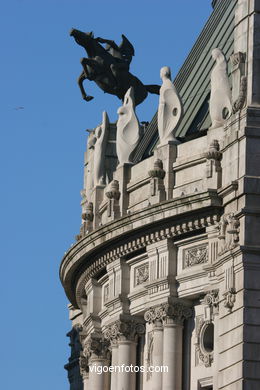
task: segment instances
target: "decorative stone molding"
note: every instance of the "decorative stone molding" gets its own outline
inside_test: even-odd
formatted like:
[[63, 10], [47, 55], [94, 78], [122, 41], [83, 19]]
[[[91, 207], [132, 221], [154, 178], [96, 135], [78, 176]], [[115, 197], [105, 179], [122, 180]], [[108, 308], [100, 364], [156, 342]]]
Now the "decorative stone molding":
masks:
[[118, 320], [108, 327], [106, 329], [104, 332], [104, 337], [111, 342], [116, 342], [114, 341], [125, 339], [133, 341], [135, 341], [135, 336], [145, 334], [145, 325], [142, 323], [138, 322], [134, 319], [125, 319], [123, 320]]
[[208, 245], [200, 245], [202, 246], [198, 246], [191, 248], [189, 248], [184, 251], [184, 268], [188, 268], [199, 264], [203, 264], [208, 262]]
[[208, 320], [206, 322], [202, 316], [196, 318], [196, 333], [197, 339], [195, 344], [195, 348], [197, 355], [199, 359], [205, 366], [206, 367], [210, 367], [212, 364], [214, 355], [214, 351], [209, 349], [205, 348], [204, 342], [203, 340], [205, 336], [205, 332], [208, 326], [213, 326], [213, 323]]
[[149, 264], [148, 262], [144, 264], [143, 264], [140, 266], [135, 268], [134, 273], [135, 273], [134, 278], [134, 285], [137, 286], [142, 284], [148, 280], [149, 278]]
[[141, 236], [122, 245], [120, 245], [112, 250], [108, 251], [101, 256], [96, 257], [93, 262], [81, 276], [78, 282], [78, 287], [76, 291], [76, 298], [78, 303], [80, 301], [84, 287], [89, 279], [93, 277], [104, 268], [115, 260], [126, 255], [153, 243], [158, 242], [167, 238], [174, 238], [186, 233], [198, 230], [218, 224], [219, 216], [216, 214], [206, 217], [202, 217], [186, 221], [181, 224], [176, 224], [171, 227], [167, 227]]
[[224, 307], [227, 308], [229, 313], [231, 313], [236, 299], [236, 291], [234, 287], [231, 287], [230, 289], [223, 294], [224, 300]]
[[170, 304], [166, 304], [153, 308], [151, 308], [145, 312], [144, 317], [145, 321], [149, 323], [153, 323], [157, 321], [162, 321], [166, 319], [167, 317], [171, 317], [175, 322], [181, 323], [192, 315], [192, 310], [191, 308], [184, 305], [182, 303], [176, 302], [177, 303]]
[[239, 226], [240, 224], [238, 218], [233, 214], [235, 213], [230, 213], [228, 214], [224, 214], [221, 218], [219, 224], [219, 234], [218, 239], [220, 240], [219, 251], [219, 255], [223, 254], [223, 253], [234, 248], [238, 245], [239, 239]]

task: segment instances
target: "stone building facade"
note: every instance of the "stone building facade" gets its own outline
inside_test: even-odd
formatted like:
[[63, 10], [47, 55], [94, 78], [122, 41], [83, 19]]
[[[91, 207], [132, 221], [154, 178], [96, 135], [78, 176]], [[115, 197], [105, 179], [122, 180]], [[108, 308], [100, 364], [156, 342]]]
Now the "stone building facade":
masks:
[[[218, 390], [258, 390], [260, 386], [260, 238], [260, 103], [260, 0], [221, 0], [214, 2], [213, 12], [174, 82], [183, 105], [183, 113], [174, 131], [174, 140], [162, 143], [158, 137], [157, 113], [148, 125], [140, 126], [138, 140], [128, 162], [117, 164], [117, 126], [110, 123], [105, 113], [94, 144], [93, 134], [89, 136], [84, 171], [84, 188], [82, 192], [82, 225], [76, 242], [64, 256], [60, 269], [60, 278], [70, 302], [69, 308], [72, 330], [68, 333], [72, 353], [66, 366], [71, 390]], [[109, 372], [108, 367], [122, 366], [145, 367], [142, 372]], [[149, 371], [149, 367], [168, 366], [168, 370]], [[230, 93], [224, 76], [227, 63]], [[99, 163], [102, 169], [93, 174]]]

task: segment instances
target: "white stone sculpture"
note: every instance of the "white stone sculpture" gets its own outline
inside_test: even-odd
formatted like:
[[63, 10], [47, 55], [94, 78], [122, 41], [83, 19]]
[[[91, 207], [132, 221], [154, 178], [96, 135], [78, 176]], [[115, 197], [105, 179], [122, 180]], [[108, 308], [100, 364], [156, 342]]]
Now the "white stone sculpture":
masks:
[[160, 146], [166, 144], [171, 141], [178, 143], [175, 137], [175, 132], [180, 121], [183, 113], [182, 103], [177, 91], [171, 80], [171, 71], [169, 67], [166, 66], [161, 68], [160, 75], [162, 81], [162, 85], [160, 89], [159, 105], [158, 110], [158, 127], [160, 142]]
[[84, 185], [86, 198], [89, 202], [91, 195], [94, 185], [93, 169], [94, 161], [94, 148], [96, 140], [96, 137], [94, 131], [91, 131], [88, 137], [87, 150], [85, 162], [85, 170]]
[[228, 78], [227, 69], [227, 63], [225, 57], [222, 52], [219, 48], [215, 48], [212, 52], [212, 57], [216, 62], [211, 74], [211, 92], [209, 108], [210, 115], [212, 123], [211, 129], [217, 128], [222, 126], [227, 118], [231, 115], [232, 111], [231, 95], [231, 91]]
[[136, 147], [139, 141], [140, 135], [140, 127], [138, 119], [135, 113], [135, 106], [133, 90], [131, 86], [126, 93], [124, 99], [123, 106], [119, 108], [117, 112], [119, 116], [117, 123], [117, 132], [116, 147], [119, 164], [120, 165], [127, 163], [131, 163], [132, 154]]
[[96, 140], [94, 148], [94, 161], [93, 172], [94, 186], [101, 185], [105, 185], [105, 154], [108, 136], [109, 126], [109, 119], [107, 114], [104, 110], [103, 115], [102, 124], [95, 129], [95, 134]]

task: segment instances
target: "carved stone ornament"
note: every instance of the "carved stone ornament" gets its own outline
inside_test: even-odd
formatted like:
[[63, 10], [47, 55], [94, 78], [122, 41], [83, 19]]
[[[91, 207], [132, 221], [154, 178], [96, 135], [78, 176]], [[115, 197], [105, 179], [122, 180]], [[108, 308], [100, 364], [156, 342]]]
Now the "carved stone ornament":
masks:
[[148, 175], [153, 178], [165, 179], [164, 178], [166, 173], [164, 169], [163, 168], [163, 164], [162, 160], [158, 159], [154, 162], [154, 168], [151, 170], [149, 170]]
[[160, 143], [160, 146], [166, 144], [170, 141], [172, 142], [179, 143], [175, 137], [175, 133], [178, 125], [182, 117], [183, 111], [182, 103], [177, 91], [171, 80], [171, 71], [169, 67], [165, 66], [166, 67], [161, 68], [160, 74], [162, 81], [162, 85], [160, 89], [160, 93], [158, 111], [158, 127]]
[[223, 254], [223, 253], [234, 248], [238, 245], [239, 239], [239, 225], [240, 225], [239, 221], [235, 215], [233, 214], [235, 213], [231, 213], [227, 214], [224, 214], [221, 218], [219, 224], [219, 234], [218, 239], [220, 240], [219, 251], [219, 255]]
[[83, 379], [87, 379], [85, 378], [88, 377], [89, 370], [88, 361], [87, 357], [84, 356], [82, 352], [79, 358], [79, 363], [80, 373]]
[[94, 150], [94, 172], [93, 170], [94, 178], [94, 186], [100, 185], [104, 185], [105, 183], [105, 155], [107, 143], [109, 128], [109, 121], [107, 113], [104, 110], [103, 115], [102, 124], [95, 129], [95, 134], [96, 140]]
[[225, 57], [222, 52], [219, 48], [215, 48], [212, 52], [212, 57], [216, 62], [211, 74], [211, 93], [209, 106], [209, 110], [212, 123], [211, 129], [217, 128], [223, 126], [226, 120], [232, 113], [231, 92], [227, 71], [227, 63]]
[[204, 316], [201, 316], [196, 318], [196, 330], [197, 340], [195, 344], [195, 348], [199, 359], [205, 366], [206, 367], [210, 367], [213, 361], [214, 353], [213, 349], [205, 347], [204, 339], [206, 330], [209, 326], [213, 326], [213, 323], [210, 321], [205, 321], [203, 317]]
[[212, 290], [207, 293], [202, 301], [202, 305], [203, 303], [208, 309], [209, 310], [205, 311], [205, 319], [213, 320], [215, 315], [219, 313], [219, 294], [218, 290]]
[[213, 140], [210, 144], [208, 151], [205, 153], [205, 157], [210, 160], [211, 159], [219, 161], [222, 159], [222, 154], [219, 150], [220, 148], [218, 140]]
[[100, 358], [109, 360], [110, 358], [109, 344], [107, 340], [104, 340], [101, 336], [91, 335], [90, 336], [84, 343], [83, 350], [83, 354], [85, 357], [89, 359], [94, 358]]
[[206, 245], [202, 245], [192, 248], [186, 249], [184, 253], [184, 268], [186, 268], [194, 266], [200, 264], [207, 263], [208, 261], [208, 246]]
[[117, 132], [116, 147], [118, 159], [120, 165], [132, 162], [132, 154], [138, 144], [140, 136], [140, 127], [138, 119], [135, 113], [135, 105], [134, 98], [133, 89], [131, 86], [125, 95], [123, 106], [119, 108], [117, 112], [119, 116], [117, 123]]
[[247, 78], [246, 76], [242, 76], [240, 82], [239, 96], [233, 104], [233, 113], [234, 113], [242, 109], [245, 105], [247, 93]]
[[210, 307], [218, 307], [219, 303], [219, 298], [218, 291], [216, 290], [215, 290], [208, 292], [205, 296], [203, 302], [206, 305]]
[[129, 320], [121, 321], [123, 320], [118, 320], [107, 328], [104, 332], [104, 337], [112, 342], [122, 339], [133, 340], [135, 339], [136, 335], [140, 335], [145, 334], [145, 326], [143, 323], [139, 323], [134, 320]]
[[144, 264], [143, 264], [140, 266], [135, 268], [135, 286], [141, 285], [149, 279], [149, 264], [148, 262]]
[[108, 191], [104, 194], [108, 197], [106, 198], [112, 199], [119, 200], [120, 196], [119, 186], [119, 182], [116, 180], [114, 180], [110, 183]]
[[82, 213], [82, 218], [84, 221], [88, 221], [92, 222], [94, 217], [93, 210], [93, 203], [91, 202], [90, 201], [87, 205], [84, 213]]
[[208, 178], [212, 177], [213, 173], [213, 169], [215, 166], [215, 172], [221, 172], [221, 165], [220, 161], [222, 160], [222, 154], [219, 150], [220, 148], [218, 140], [213, 140], [210, 144], [208, 151], [204, 153], [207, 160], [208, 160], [206, 166], [206, 177]]
[[163, 321], [165, 318], [170, 317], [174, 320], [180, 323], [184, 320], [192, 316], [192, 310], [191, 308], [186, 306], [181, 303], [177, 303], [171, 304], [166, 304], [147, 310], [144, 315], [144, 319], [149, 323], [152, 323], [159, 320], [159, 321]]
[[234, 287], [231, 287], [230, 289], [223, 294], [224, 300], [224, 307], [228, 309], [229, 313], [232, 311], [236, 298], [236, 291]]
[[241, 52], [238, 52], [233, 54], [230, 58], [232, 66], [233, 89], [233, 99], [235, 100], [233, 103], [233, 113], [235, 113], [240, 110], [245, 106], [247, 94], [247, 77], [245, 76], [245, 72], [246, 54]]

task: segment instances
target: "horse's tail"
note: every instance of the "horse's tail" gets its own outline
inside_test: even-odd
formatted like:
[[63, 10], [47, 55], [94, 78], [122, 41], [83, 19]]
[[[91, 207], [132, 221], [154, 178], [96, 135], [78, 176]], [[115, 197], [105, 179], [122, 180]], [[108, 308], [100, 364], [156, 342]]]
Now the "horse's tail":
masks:
[[158, 85], [145, 85], [146, 90], [150, 93], [159, 95], [160, 89], [161, 87]]

